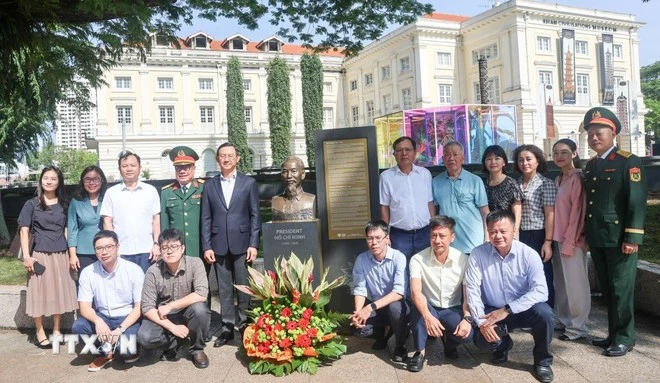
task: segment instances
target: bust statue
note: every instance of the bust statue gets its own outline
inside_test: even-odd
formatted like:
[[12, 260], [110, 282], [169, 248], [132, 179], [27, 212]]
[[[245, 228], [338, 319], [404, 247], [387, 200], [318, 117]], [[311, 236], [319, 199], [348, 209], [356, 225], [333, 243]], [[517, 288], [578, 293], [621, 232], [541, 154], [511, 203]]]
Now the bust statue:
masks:
[[282, 181], [285, 185], [285, 189], [283, 193], [272, 198], [271, 204], [272, 214], [272, 221], [310, 220], [316, 218], [316, 210], [315, 195], [303, 191], [302, 184], [305, 177], [305, 170], [303, 162], [299, 157], [291, 156], [286, 158], [282, 165], [281, 174]]

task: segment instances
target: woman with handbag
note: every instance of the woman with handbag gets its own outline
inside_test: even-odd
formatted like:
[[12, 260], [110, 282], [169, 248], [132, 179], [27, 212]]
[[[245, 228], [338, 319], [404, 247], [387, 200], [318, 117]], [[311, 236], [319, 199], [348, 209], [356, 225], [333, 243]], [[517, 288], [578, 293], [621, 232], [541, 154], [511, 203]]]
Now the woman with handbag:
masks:
[[78, 188], [68, 208], [67, 235], [69, 250], [69, 264], [72, 270], [80, 272], [97, 260], [93, 246], [93, 237], [102, 227], [100, 212], [103, 197], [107, 188], [107, 180], [102, 170], [97, 165], [91, 165], [83, 170], [80, 179]]
[[77, 297], [67, 254], [66, 225], [67, 218], [63, 174], [56, 166], [49, 166], [42, 170], [37, 190], [37, 197], [27, 201], [20, 212], [18, 222], [24, 266], [29, 273], [28, 277], [26, 303], [26, 314], [34, 318], [36, 330], [34, 343], [41, 348], [49, 348], [51, 344], [45, 332], [43, 325], [43, 317], [53, 315], [53, 334], [60, 334], [61, 314], [77, 310]]

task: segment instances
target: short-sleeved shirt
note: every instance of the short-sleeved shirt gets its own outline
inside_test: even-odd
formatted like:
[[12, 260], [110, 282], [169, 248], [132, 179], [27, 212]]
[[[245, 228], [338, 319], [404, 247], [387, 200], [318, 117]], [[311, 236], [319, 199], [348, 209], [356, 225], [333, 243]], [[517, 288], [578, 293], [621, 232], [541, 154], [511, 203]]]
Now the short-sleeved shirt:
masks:
[[33, 250], [41, 252], [59, 252], [66, 251], [68, 248], [65, 232], [67, 217], [66, 213], [59, 202], [48, 206], [44, 210], [36, 197], [27, 201], [24, 205], [19, 215], [17, 222], [19, 227], [26, 227], [30, 228], [33, 240], [34, 246]]
[[376, 301], [386, 295], [393, 291], [403, 296], [405, 295], [407, 282], [405, 277], [406, 261], [405, 255], [399, 251], [392, 248], [388, 247], [385, 258], [379, 262], [375, 259], [372, 252], [368, 250], [358, 255], [353, 268], [353, 283], [354, 281], [353, 295], [368, 297], [372, 301]]
[[447, 308], [461, 305], [463, 293], [463, 283], [464, 275], [468, 260], [467, 255], [450, 246], [448, 257], [443, 265], [437, 259], [431, 246], [413, 256], [410, 262], [410, 279], [421, 279], [422, 293], [426, 298], [429, 304], [438, 308]]
[[112, 217], [114, 230], [118, 235], [120, 246], [120, 255], [130, 255], [150, 252], [154, 244], [153, 231], [153, 216], [160, 213], [160, 198], [157, 191], [153, 186], [139, 181], [133, 190], [129, 189], [123, 182], [107, 189], [99, 215]]
[[128, 315], [136, 304], [140, 304], [144, 278], [144, 273], [140, 266], [132, 262], [118, 258], [115, 268], [112, 272], [108, 273], [104, 268], [100, 261], [96, 261], [89, 267], [84, 268], [80, 274], [79, 281], [78, 301], [93, 303], [96, 311], [110, 317], [120, 317]]
[[397, 165], [383, 172], [380, 177], [380, 204], [389, 207], [390, 213], [389, 225], [404, 230], [411, 230], [420, 229], [428, 225], [430, 220], [429, 203], [433, 201], [431, 185], [432, 178], [431, 174], [426, 168], [413, 165], [413, 169], [409, 174], [403, 173]]
[[146, 273], [144, 285], [142, 293], [142, 301], [141, 305], [143, 314], [153, 309], [185, 297], [193, 292], [205, 298], [208, 296], [208, 283], [205, 268], [201, 259], [192, 257], [183, 256], [180, 263], [179, 268], [176, 273], [172, 274], [167, 267], [167, 265], [162, 259], [150, 266]]
[[520, 230], [539, 230], [544, 229], [545, 217], [544, 207], [554, 207], [557, 190], [555, 183], [551, 180], [545, 177], [540, 174], [536, 174], [525, 188], [522, 184], [522, 177], [518, 181], [524, 196], [524, 200], [522, 204], [521, 225]]
[[480, 209], [488, 205], [484, 184], [480, 177], [462, 169], [456, 180], [451, 179], [446, 171], [433, 178], [433, 197], [436, 205], [439, 205], [439, 214], [451, 217], [456, 220], [455, 232], [456, 238], [451, 246], [464, 253], [470, 253], [473, 248], [484, 242], [484, 223]]
[[513, 178], [506, 176], [504, 180], [500, 184], [493, 186], [488, 185], [487, 179], [484, 182], [485, 188], [488, 200], [489, 209], [490, 211], [511, 210], [512, 205], [516, 202], [523, 201], [524, 197], [519, 185]]

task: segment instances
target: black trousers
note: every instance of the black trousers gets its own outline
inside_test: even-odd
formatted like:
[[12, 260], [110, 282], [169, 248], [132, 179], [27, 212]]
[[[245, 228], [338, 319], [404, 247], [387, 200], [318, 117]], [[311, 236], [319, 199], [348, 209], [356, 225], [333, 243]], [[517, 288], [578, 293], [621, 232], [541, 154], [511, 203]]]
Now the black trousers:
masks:
[[369, 318], [366, 323], [380, 329], [376, 333], [384, 335], [384, 326], [389, 325], [393, 330], [396, 341], [396, 347], [403, 347], [405, 345], [409, 330], [408, 322], [409, 316], [409, 311], [405, 299], [401, 299], [401, 300], [393, 302], [386, 306], [378, 309], [375, 313], [375, 315]]
[[[213, 265], [215, 270], [219, 291], [219, 295], [221, 307], [221, 318], [222, 324], [220, 333], [229, 331], [233, 331], [234, 328], [240, 328], [247, 325], [247, 317], [246, 312], [249, 306], [250, 296], [235, 289], [234, 284], [243, 285], [248, 285], [248, 275], [246, 259], [246, 253], [235, 255], [230, 253], [222, 256], [215, 254], [216, 261]], [[234, 298], [235, 294], [237, 299], [238, 304], [234, 305]]]
[[[170, 314], [166, 317], [173, 323], [180, 325], [182, 324], [188, 326], [191, 343], [189, 350], [192, 355], [204, 350], [206, 344], [204, 339], [207, 335], [210, 319], [210, 311], [205, 302], [198, 302], [174, 314]], [[154, 349], [158, 348], [166, 350], [176, 347], [180, 339], [175, 336], [161, 326], [145, 318], [144, 318], [137, 335], [137, 340], [141, 347], [148, 349]]]

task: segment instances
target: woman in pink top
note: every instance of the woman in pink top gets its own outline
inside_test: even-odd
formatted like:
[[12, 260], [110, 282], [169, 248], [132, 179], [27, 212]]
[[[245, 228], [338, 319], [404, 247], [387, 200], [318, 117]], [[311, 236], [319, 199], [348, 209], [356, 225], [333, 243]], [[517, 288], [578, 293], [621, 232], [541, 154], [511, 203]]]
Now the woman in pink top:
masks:
[[556, 327], [564, 327], [565, 331], [558, 339], [565, 341], [570, 341], [585, 337], [588, 333], [587, 323], [591, 305], [590, 287], [588, 279], [584, 229], [586, 195], [584, 188], [584, 178], [581, 170], [575, 142], [568, 139], [561, 139], [553, 145], [553, 159], [556, 165], [561, 168], [561, 173], [555, 181], [558, 188], [555, 204], [555, 214], [553, 238], [557, 246], [559, 256], [554, 256], [552, 260], [554, 272], [555, 297], [557, 320]]

